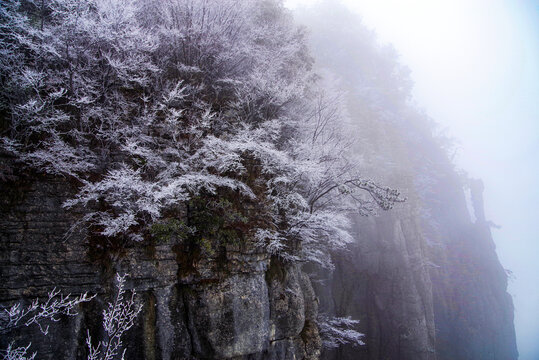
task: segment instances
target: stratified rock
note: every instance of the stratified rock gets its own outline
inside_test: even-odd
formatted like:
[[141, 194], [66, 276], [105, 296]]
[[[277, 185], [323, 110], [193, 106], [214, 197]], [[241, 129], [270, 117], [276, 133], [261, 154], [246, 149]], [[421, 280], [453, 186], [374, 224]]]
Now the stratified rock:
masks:
[[193, 347], [195, 355], [204, 358], [230, 358], [242, 355], [261, 352], [267, 347], [269, 332], [269, 307], [268, 290], [262, 273], [254, 276], [244, 275], [235, 275], [217, 283], [204, 283], [194, 285], [183, 291], [187, 306], [187, 314]]
[[[116, 272], [128, 274], [127, 289], [136, 289], [138, 301], [144, 305], [135, 325], [126, 335], [127, 359], [317, 359], [321, 345], [315, 322], [317, 314], [316, 301], [308, 278], [298, 266], [271, 260], [251, 245], [227, 245], [216, 250], [214, 255], [203, 257], [178, 246], [178, 238], [162, 243], [118, 244], [102, 243], [92, 238], [84, 231], [68, 232], [86, 210], [65, 211], [61, 204], [75, 194], [75, 187], [60, 179], [45, 177], [24, 183], [2, 183], [3, 190], [0, 194], [0, 277], [0, 305], [7, 306], [19, 301], [28, 302], [37, 297], [43, 297], [55, 287], [64, 294], [95, 293], [99, 296], [81, 308], [79, 314], [50, 325], [49, 336], [43, 336], [37, 327], [24, 328], [0, 339], [0, 348], [6, 348], [11, 339], [22, 345], [32, 342], [32, 351], [38, 351], [40, 359], [71, 359], [87, 357], [85, 338], [89, 330], [94, 339], [101, 337], [102, 312], [114, 289], [114, 276]], [[274, 273], [287, 274], [273, 277]]]

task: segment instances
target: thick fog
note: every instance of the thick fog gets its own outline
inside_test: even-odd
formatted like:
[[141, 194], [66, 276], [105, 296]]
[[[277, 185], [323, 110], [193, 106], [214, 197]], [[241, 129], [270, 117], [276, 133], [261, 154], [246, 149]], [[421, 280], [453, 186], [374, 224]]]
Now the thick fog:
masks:
[[[482, 178], [485, 185], [485, 205], [487, 218], [502, 228], [492, 230], [502, 266], [512, 272], [509, 285], [515, 307], [515, 323], [520, 360], [539, 359], [539, 244], [537, 240], [539, 205], [539, 102], [539, 1], [527, 0], [458, 0], [452, 1], [430, 0], [345, 0], [344, 5], [375, 32], [382, 43], [392, 43], [400, 56], [401, 62], [409, 67], [414, 84], [413, 101], [446, 129], [447, 133], [457, 139], [456, 164], [474, 178]], [[303, 7], [312, 5], [315, 1], [303, 0], [288, 0], [285, 4], [300, 14]], [[348, 26], [344, 20], [341, 26]]]

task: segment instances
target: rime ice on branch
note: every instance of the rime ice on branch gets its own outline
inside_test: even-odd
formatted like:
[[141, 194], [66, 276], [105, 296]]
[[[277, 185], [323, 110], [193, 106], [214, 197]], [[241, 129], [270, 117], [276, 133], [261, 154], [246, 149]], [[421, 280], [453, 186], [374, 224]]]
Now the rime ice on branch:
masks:
[[[293, 24], [291, 18], [277, 1], [211, 0], [207, 1], [97, 0], [55, 0], [40, 7], [30, 1], [8, 2], [0, 4], [0, 49], [4, 55], [0, 61], [0, 100], [3, 122], [0, 135], [0, 151], [21, 169], [74, 179], [80, 191], [63, 205], [67, 208], [84, 207], [87, 211], [78, 224], [98, 236], [125, 241], [143, 241], [150, 233], [151, 225], [180, 217], [180, 207], [195, 199], [227, 199], [231, 202], [260, 204], [257, 215], [249, 217], [241, 233], [269, 252], [290, 260], [312, 261], [331, 268], [328, 250], [345, 246], [351, 240], [347, 214], [354, 210], [366, 215], [401, 200], [397, 191], [383, 187], [362, 176], [359, 170], [360, 159], [350, 150], [358, 130], [347, 120], [346, 107], [331, 83], [314, 73], [303, 30]], [[7, 169], [0, 167], [0, 178], [13, 178]]]

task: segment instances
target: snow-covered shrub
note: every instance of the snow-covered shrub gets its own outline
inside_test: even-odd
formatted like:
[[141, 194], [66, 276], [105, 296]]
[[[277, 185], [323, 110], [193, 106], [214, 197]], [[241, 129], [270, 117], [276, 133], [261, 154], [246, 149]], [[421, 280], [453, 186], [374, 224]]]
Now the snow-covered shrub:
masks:
[[121, 275], [117, 274], [116, 278], [117, 284], [116, 283], [117, 292], [113, 302], [108, 303], [107, 309], [103, 310], [103, 325], [106, 336], [94, 347], [90, 334], [88, 333], [86, 341], [89, 351], [88, 360], [111, 360], [119, 358], [124, 359], [126, 349], [123, 346], [122, 337], [134, 324], [134, 322], [142, 308], [142, 304], [137, 304], [135, 298], [136, 292], [132, 291], [130, 297], [125, 298], [125, 279], [126, 275]]
[[327, 349], [333, 349], [345, 344], [350, 344], [355, 346], [364, 344], [362, 339], [365, 335], [354, 329], [359, 323], [359, 320], [354, 320], [349, 317], [329, 317], [326, 315], [320, 314], [318, 320], [318, 325], [322, 341], [323, 347]]
[[[348, 213], [352, 211], [369, 214], [379, 207], [387, 209], [400, 199], [398, 192], [378, 185], [359, 173], [359, 160], [352, 151], [356, 130], [347, 119], [345, 106], [332, 85], [313, 72], [304, 32], [294, 24], [280, 2], [271, 0], [216, 0], [200, 1], [174, 0], [165, 2], [154, 0], [53, 0], [42, 6], [29, 0], [0, 3], [0, 153], [13, 159], [19, 168], [42, 174], [67, 177], [79, 184], [79, 192], [64, 203], [65, 208], [83, 207], [87, 209], [79, 225], [86, 227], [92, 235], [113, 239], [140, 241], [151, 235], [152, 224], [174, 219], [181, 220], [193, 231], [198, 231], [178, 209], [195, 198], [256, 205], [239, 228], [244, 235], [270, 253], [291, 260], [312, 261], [331, 268], [328, 250], [345, 246], [351, 239], [348, 230]], [[18, 175], [5, 172], [0, 179], [8, 179]]]
[[[141, 304], [137, 304], [135, 297], [137, 292], [132, 291], [130, 296], [126, 298], [125, 283], [126, 275], [116, 274], [116, 295], [103, 312], [103, 326], [106, 336], [94, 347], [91, 337], [88, 333], [86, 341], [89, 351], [88, 360], [111, 360], [119, 358], [123, 359], [125, 352], [121, 338], [134, 324], [135, 320], [142, 308]], [[91, 301], [96, 295], [89, 296], [86, 292], [77, 297], [65, 296], [61, 294], [59, 290], [54, 289], [49, 292], [47, 300], [40, 302], [37, 298], [28, 306], [17, 303], [0, 313], [0, 335], [5, 336], [14, 330], [36, 324], [44, 336], [48, 334], [49, 326], [46, 322], [58, 322], [61, 316], [76, 316], [78, 308], [81, 303]], [[0, 354], [4, 360], [33, 360], [37, 353], [28, 354], [31, 344], [16, 347], [12, 341], [5, 350], [0, 350]]]
[[[82, 294], [77, 297], [65, 296], [61, 294], [59, 290], [55, 289], [49, 292], [46, 300], [41, 302], [37, 298], [29, 305], [25, 306], [21, 303], [16, 303], [9, 308], [1, 309], [0, 316], [0, 335], [5, 336], [16, 329], [30, 326], [34, 324], [38, 326], [43, 335], [48, 335], [49, 322], [58, 322], [61, 316], [76, 316], [78, 308], [81, 303], [91, 301], [96, 295], [90, 296], [86, 293]], [[37, 353], [28, 354], [31, 343], [25, 346], [16, 347], [12, 341], [5, 350], [0, 350], [3, 360], [33, 360]]]
[[36, 353], [28, 354], [28, 351], [31, 345], [31, 343], [26, 346], [14, 347], [14, 343], [10, 343], [5, 350], [0, 350], [0, 354], [3, 360], [33, 360], [37, 354]]
[[18, 328], [30, 326], [34, 324], [38, 326], [44, 335], [48, 334], [49, 325], [44, 324], [45, 321], [49, 321], [56, 322], [60, 320], [60, 315], [73, 316], [77, 315], [77, 309], [80, 303], [87, 302], [93, 299], [95, 296], [89, 296], [86, 292], [77, 297], [65, 296], [61, 294], [59, 290], [54, 289], [48, 293], [48, 297], [44, 302], [40, 302], [39, 299], [35, 299], [30, 305], [25, 306], [20, 303], [16, 303], [11, 307], [3, 310], [0, 314], [0, 334], [6, 334]]

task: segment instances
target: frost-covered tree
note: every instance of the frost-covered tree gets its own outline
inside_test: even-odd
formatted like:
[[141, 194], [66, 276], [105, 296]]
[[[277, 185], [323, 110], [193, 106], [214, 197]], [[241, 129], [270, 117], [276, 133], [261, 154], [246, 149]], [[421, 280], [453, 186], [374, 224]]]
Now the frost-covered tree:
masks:
[[0, 334], [6, 334], [18, 328], [30, 326], [34, 324], [38, 326], [41, 332], [46, 336], [48, 332], [49, 326], [43, 323], [47, 321], [58, 322], [61, 315], [69, 316], [73, 316], [77, 315], [77, 309], [80, 303], [87, 302], [93, 299], [95, 296], [89, 296], [86, 292], [77, 297], [65, 296], [61, 294], [59, 290], [54, 289], [48, 293], [48, 297], [44, 302], [40, 302], [39, 299], [35, 299], [31, 304], [25, 307], [19, 303], [14, 304], [12, 307], [5, 309], [0, 313]]
[[29, 0], [0, 3], [0, 102], [1, 106], [0, 151], [14, 166], [1, 168], [1, 178], [10, 179], [28, 172], [73, 178], [80, 191], [63, 205], [68, 209], [81, 206], [88, 209], [78, 225], [111, 242], [140, 241], [179, 220], [184, 233], [201, 238], [202, 218], [216, 218], [220, 211], [237, 215], [219, 222], [212, 236], [235, 237], [254, 242], [270, 253], [290, 260], [313, 261], [331, 268], [327, 250], [349, 242], [347, 213], [354, 210], [367, 215], [377, 207], [388, 209], [399, 197], [398, 193], [361, 176], [358, 159], [351, 150], [355, 129], [346, 122], [346, 111], [334, 87], [313, 72], [303, 29], [296, 27], [278, 0], [213, 0], [201, 1], [179, 0], [55, 0], [41, 3]]
[[0, 354], [4, 357], [1, 358], [4, 360], [33, 360], [37, 354], [36, 353], [28, 354], [28, 351], [31, 345], [31, 343], [26, 346], [16, 347], [11, 342], [5, 350], [0, 350]]

